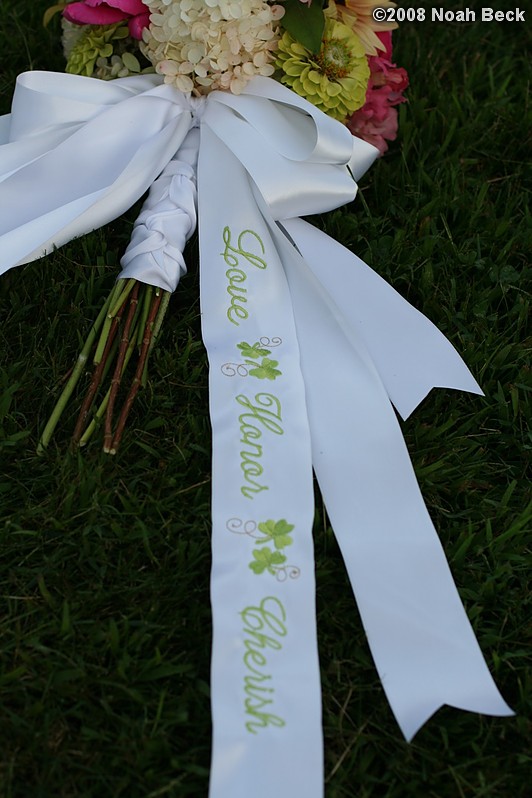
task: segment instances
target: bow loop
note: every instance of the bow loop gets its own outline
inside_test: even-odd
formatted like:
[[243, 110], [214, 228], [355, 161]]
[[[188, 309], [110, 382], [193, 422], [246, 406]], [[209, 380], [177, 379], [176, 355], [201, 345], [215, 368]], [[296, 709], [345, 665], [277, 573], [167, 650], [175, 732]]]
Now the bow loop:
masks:
[[[0, 203], [6, 202], [0, 223], [0, 235], [5, 234], [1, 272], [47, 253], [51, 248], [107, 223], [126, 210], [146, 191], [181, 146], [189, 130], [206, 124], [246, 168], [275, 219], [321, 213], [353, 201], [357, 187], [352, 175], [359, 176], [377, 155], [376, 149], [352, 137], [348, 130], [282, 85], [268, 78], [254, 78], [240, 97], [218, 91], [200, 99], [178, 92], [156, 75], [144, 75], [107, 82], [69, 74], [30, 72], [19, 76], [11, 115], [1, 129], [5, 146], [0, 148]], [[33, 197], [31, 207], [24, 201], [29, 189]]]
[[29, 136], [38, 135], [49, 128], [60, 126], [68, 127], [85, 123], [112, 106], [158, 86], [161, 82], [158, 75], [146, 75], [110, 81], [98, 81], [84, 76], [40, 71], [24, 72], [18, 76], [12, 103], [8, 142], [18, 141]]
[[79, 76], [38, 72], [24, 74], [19, 79], [5, 144], [0, 148], [0, 235], [2, 239], [0, 273], [41, 256], [75, 237], [100, 227], [128, 210], [152, 184], [179, 148], [191, 126], [192, 112], [184, 97], [170, 86], [162, 85], [160, 76], [146, 75], [107, 82]]
[[[203, 120], [234, 154], [254, 181], [275, 219], [320, 213], [339, 207], [353, 200], [357, 190], [351, 169], [354, 147], [354, 139], [345, 126], [332, 119], [305, 100], [275, 81], [267, 78], [257, 78], [250, 82], [242, 94], [237, 97], [224, 92], [215, 92], [209, 96]], [[376, 149], [371, 147], [372, 155], [376, 156]], [[357, 168], [358, 175], [365, 169]]]

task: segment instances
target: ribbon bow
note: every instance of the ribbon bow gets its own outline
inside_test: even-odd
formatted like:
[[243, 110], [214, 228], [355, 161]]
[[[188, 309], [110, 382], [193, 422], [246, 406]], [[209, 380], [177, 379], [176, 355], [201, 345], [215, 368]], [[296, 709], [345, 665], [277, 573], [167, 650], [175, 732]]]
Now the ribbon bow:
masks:
[[0, 150], [0, 271], [27, 262], [123, 213], [151, 186], [123, 262], [123, 275], [174, 290], [185, 266], [181, 253], [199, 215], [202, 327], [210, 365], [210, 401], [213, 432], [213, 564], [211, 589], [213, 612], [212, 705], [214, 732], [210, 798], [243, 798], [252, 788], [257, 798], [322, 795], [322, 738], [312, 539], [314, 468], [346, 565], [382, 684], [398, 723], [408, 740], [442, 704], [497, 715], [512, 714], [493, 683], [458, 595], [441, 546], [421, 496], [392, 405], [406, 418], [434, 385], [482, 392], [446, 338], [355, 255], [298, 217], [335, 208], [355, 198], [355, 181], [375, 159], [376, 151], [283, 86], [266, 78], [255, 78], [238, 98], [218, 91], [201, 100], [189, 99], [151, 75], [105, 82], [70, 75], [28, 73], [19, 77], [11, 117], [3, 120], [0, 131], [7, 143]]

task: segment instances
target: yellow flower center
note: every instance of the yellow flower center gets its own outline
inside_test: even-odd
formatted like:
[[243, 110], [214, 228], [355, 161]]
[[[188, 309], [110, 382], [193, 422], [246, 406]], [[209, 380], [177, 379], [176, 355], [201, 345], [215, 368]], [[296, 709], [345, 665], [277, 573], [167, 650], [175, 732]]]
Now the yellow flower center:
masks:
[[324, 38], [320, 52], [316, 58], [317, 63], [321, 71], [332, 81], [344, 78], [349, 72], [351, 65], [351, 53], [346, 44], [342, 41], [338, 39], [330, 39]]

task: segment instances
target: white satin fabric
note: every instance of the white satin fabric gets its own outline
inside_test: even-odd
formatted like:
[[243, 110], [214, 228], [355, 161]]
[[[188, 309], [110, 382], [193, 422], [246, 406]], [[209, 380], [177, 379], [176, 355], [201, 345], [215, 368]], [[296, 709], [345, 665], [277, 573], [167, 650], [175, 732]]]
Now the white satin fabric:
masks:
[[[421, 496], [390, 400], [405, 419], [435, 385], [482, 393], [461, 359], [443, 335], [357, 257], [297, 217], [336, 208], [355, 198], [354, 177], [361, 176], [378, 152], [277, 82], [257, 77], [239, 97], [214, 91], [207, 99], [188, 98], [151, 75], [106, 83], [68, 75], [28, 73], [19, 77], [11, 117], [0, 122], [0, 272], [31, 260], [121, 214], [151, 187], [122, 263], [125, 275], [173, 291], [186, 269], [182, 252], [199, 216], [203, 337], [209, 354], [213, 458], [213, 643], [212, 696], [214, 735], [211, 798], [322, 797], [322, 774], [319, 678], [317, 654], [312, 542], [312, 465], [315, 470], [345, 561], [383, 687], [399, 724], [408, 740], [441, 704], [497, 715], [512, 714], [493, 683], [454, 585], [445, 557]], [[264, 545], [265, 523], [278, 520], [294, 527], [282, 544], [291, 557], [284, 572], [276, 559], [262, 570], [249, 566]], [[249, 353], [251, 347], [268, 349], [268, 363], [260, 370]]]

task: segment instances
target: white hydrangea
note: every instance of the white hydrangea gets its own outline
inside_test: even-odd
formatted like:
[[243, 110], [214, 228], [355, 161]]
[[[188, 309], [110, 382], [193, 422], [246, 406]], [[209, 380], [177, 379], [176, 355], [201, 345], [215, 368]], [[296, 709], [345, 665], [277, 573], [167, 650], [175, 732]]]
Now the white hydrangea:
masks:
[[283, 7], [260, 0], [143, 0], [151, 11], [150, 26], [143, 31], [142, 51], [153, 64], [157, 72], [165, 76], [165, 82], [175, 85], [181, 92], [191, 92], [197, 95], [205, 94], [215, 89], [229, 90], [238, 95], [254, 75], [270, 76], [274, 73], [273, 56], [279, 39], [278, 24], [284, 13]]

